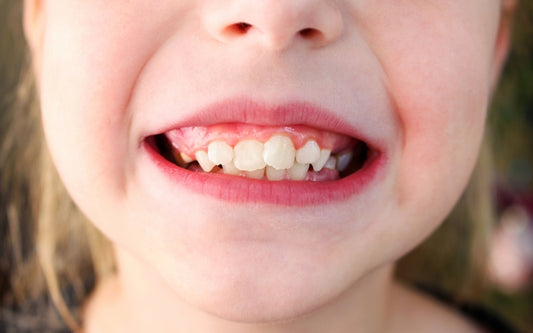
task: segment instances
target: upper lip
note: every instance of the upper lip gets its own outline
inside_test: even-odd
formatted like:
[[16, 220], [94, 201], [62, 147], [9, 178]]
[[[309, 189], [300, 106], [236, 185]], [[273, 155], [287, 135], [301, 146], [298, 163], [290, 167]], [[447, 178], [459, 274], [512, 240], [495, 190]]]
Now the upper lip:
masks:
[[346, 135], [365, 142], [370, 148], [382, 152], [384, 148], [377, 138], [370, 138], [368, 133], [362, 133], [362, 129], [352, 125], [331, 111], [308, 102], [297, 101], [280, 104], [270, 104], [256, 101], [246, 98], [233, 98], [209, 104], [197, 110], [190, 116], [163, 124], [141, 140], [154, 135], [161, 134], [174, 129], [193, 126], [206, 126], [224, 123], [244, 123], [265, 126], [273, 126], [280, 127], [294, 125], [303, 125], [317, 129]]

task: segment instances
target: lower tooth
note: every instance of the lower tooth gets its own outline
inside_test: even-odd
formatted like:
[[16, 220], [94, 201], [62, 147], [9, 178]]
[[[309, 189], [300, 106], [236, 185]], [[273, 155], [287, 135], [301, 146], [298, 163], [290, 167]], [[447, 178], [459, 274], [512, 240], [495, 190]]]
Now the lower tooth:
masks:
[[258, 179], [262, 179], [265, 173], [265, 168], [261, 169], [260, 169], [252, 171], [246, 171], [246, 176], [249, 178]]
[[223, 171], [225, 174], [234, 175], [239, 175], [241, 174], [241, 170], [237, 169], [233, 163], [229, 163], [222, 166]]
[[346, 153], [338, 155], [337, 160], [337, 168], [339, 171], [343, 171], [347, 168], [351, 161], [353, 156], [352, 152], [347, 152], [349, 153]]
[[285, 179], [286, 174], [286, 170], [285, 169], [281, 169], [279, 170], [273, 167], [269, 166], [267, 166], [266, 169], [266, 176], [268, 180], [273, 181], [280, 181], [284, 179]]
[[215, 164], [210, 161], [208, 157], [208, 154], [204, 151], [197, 151], [195, 155], [196, 159], [203, 170], [205, 172], [209, 172], [214, 168]]
[[309, 168], [309, 164], [305, 164], [295, 163], [294, 164], [292, 168], [288, 169], [289, 178], [292, 180], [304, 180], [307, 174]]

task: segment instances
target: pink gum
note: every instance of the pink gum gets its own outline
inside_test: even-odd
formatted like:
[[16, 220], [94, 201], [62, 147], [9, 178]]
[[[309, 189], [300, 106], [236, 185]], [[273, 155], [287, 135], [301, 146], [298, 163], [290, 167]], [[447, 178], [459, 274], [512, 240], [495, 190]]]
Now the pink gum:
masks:
[[281, 127], [260, 126], [236, 123], [230, 124], [221, 124], [204, 127], [198, 126], [179, 128], [164, 133], [175, 149], [190, 156], [199, 150], [206, 150], [210, 142], [217, 141], [223, 141], [233, 147], [240, 141], [248, 139], [253, 139], [264, 143], [271, 137], [277, 134], [284, 135], [290, 137], [296, 149], [300, 149], [308, 140], [315, 140], [322, 149], [329, 149], [334, 153], [353, 148], [356, 140], [345, 135], [319, 130], [304, 126], [298, 125], [285, 126]]

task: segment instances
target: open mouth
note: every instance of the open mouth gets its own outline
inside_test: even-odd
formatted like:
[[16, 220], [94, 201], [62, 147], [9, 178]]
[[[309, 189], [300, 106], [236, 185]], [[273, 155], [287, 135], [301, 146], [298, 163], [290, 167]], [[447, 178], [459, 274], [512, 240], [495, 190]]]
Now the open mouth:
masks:
[[147, 141], [164, 159], [178, 167], [192, 172], [227, 175], [275, 182], [284, 181], [299, 181], [316, 182], [333, 181], [345, 178], [359, 171], [379, 155], [363, 141], [346, 135], [319, 130], [300, 125], [276, 127], [234, 123], [226, 123], [208, 126], [192, 126], [175, 129], [149, 137]]

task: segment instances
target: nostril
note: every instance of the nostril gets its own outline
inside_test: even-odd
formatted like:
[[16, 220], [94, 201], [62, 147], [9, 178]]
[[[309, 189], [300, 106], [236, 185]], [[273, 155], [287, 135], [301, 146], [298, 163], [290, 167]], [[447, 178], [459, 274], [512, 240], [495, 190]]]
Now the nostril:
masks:
[[312, 28], [304, 28], [299, 31], [300, 36], [306, 39], [316, 39], [316, 38], [321, 36], [322, 34], [319, 30]]
[[246, 34], [247, 32], [252, 26], [251, 24], [244, 22], [239, 22], [234, 24], [230, 25], [225, 28], [225, 34], [230, 35], [239, 35]]

